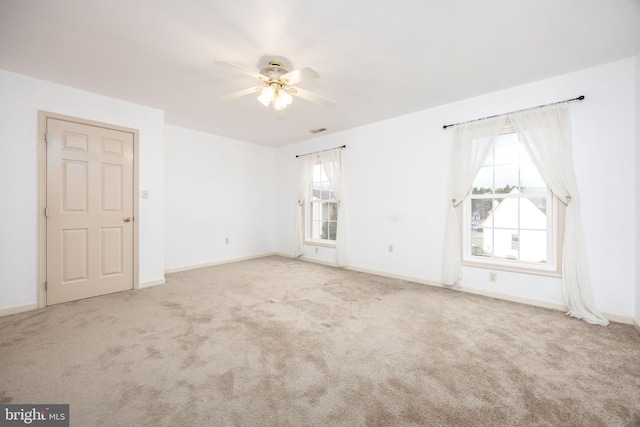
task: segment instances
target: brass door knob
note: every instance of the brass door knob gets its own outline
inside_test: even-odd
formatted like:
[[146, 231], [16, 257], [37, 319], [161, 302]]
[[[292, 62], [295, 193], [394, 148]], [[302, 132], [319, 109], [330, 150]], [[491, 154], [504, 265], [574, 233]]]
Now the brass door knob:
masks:
[[125, 219], [124, 217], [124, 222], [129, 222], [131, 221], [131, 217], [126, 217]]

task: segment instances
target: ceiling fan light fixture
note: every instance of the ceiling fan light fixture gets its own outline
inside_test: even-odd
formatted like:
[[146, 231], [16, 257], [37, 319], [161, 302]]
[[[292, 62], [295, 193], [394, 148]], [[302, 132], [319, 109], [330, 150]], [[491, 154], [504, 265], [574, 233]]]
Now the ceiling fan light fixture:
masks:
[[272, 102], [274, 107], [277, 110], [281, 110], [285, 108], [292, 103], [292, 97], [287, 90], [282, 87], [279, 83], [273, 82], [269, 86], [264, 88], [260, 94], [257, 99], [267, 108]]
[[262, 103], [265, 107], [269, 107], [270, 103], [270, 102], [267, 98], [262, 95], [261, 95], [257, 97], [258, 101]]
[[267, 108], [274, 99], [276, 95], [276, 89], [274, 85], [270, 85], [262, 90], [261, 94], [259, 95], [257, 99]]
[[292, 97], [288, 92], [287, 90], [283, 89], [282, 89], [278, 91], [278, 98], [282, 104], [286, 107], [292, 103]]
[[287, 100], [283, 95], [284, 91], [280, 89], [277, 93], [276, 97], [274, 100], [274, 108], [277, 110], [281, 110], [287, 107], [291, 102], [291, 100]]

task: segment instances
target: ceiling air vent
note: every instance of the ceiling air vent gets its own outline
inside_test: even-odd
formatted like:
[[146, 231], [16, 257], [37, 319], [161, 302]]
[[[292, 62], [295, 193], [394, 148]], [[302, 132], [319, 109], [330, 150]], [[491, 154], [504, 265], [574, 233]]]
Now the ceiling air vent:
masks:
[[326, 131], [328, 129], [324, 128], [320, 128], [311, 130], [309, 131], [314, 134]]

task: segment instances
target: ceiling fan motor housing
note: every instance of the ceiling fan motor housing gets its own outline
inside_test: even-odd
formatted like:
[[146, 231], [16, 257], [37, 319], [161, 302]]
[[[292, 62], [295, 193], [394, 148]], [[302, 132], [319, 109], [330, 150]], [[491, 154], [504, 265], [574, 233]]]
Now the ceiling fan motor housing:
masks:
[[271, 81], [275, 81], [278, 82], [283, 75], [288, 73], [288, 70], [283, 67], [283, 64], [277, 61], [270, 61], [267, 66], [263, 67], [260, 71], [260, 74], [266, 77]]

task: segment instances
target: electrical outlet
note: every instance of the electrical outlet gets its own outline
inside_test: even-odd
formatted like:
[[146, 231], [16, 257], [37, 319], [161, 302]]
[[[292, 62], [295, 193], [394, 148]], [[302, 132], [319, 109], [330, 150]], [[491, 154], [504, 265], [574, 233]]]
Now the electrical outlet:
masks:
[[497, 273], [495, 272], [489, 272], [489, 281], [492, 282], [497, 282]]
[[388, 245], [388, 251], [389, 253], [393, 253], [394, 250], [393, 245]]
[[225, 244], [229, 244], [229, 239], [227, 236], [225, 239]]
[[318, 247], [315, 247], [315, 253], [318, 253], [319, 250]]

